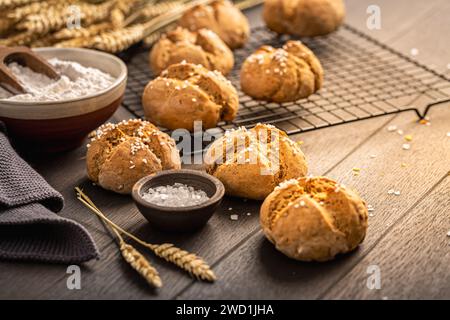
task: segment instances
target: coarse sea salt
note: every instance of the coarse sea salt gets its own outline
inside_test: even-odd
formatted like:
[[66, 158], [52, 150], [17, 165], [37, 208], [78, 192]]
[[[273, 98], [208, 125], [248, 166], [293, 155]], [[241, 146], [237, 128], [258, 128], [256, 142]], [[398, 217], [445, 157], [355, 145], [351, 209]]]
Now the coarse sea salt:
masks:
[[190, 186], [180, 183], [176, 183], [172, 185], [160, 186], [150, 189], [142, 194], [142, 198], [148, 202], [156, 205], [170, 207], [184, 207], [198, 205], [206, 202], [209, 198], [206, 193], [202, 190], [196, 189], [194, 187]]
[[52, 79], [43, 74], [35, 72], [29, 68], [21, 65], [15, 62], [8, 64], [9, 69], [23, 87], [27, 93], [17, 95], [13, 95], [0, 87], [0, 99], [5, 99], [9, 101], [19, 101], [36, 102], [59, 101], [74, 99], [93, 94], [106, 89], [114, 83], [115, 78], [108, 74], [98, 69], [84, 66], [76, 62], [70, 61], [65, 61], [55, 58], [47, 60], [61, 76], [58, 80]]

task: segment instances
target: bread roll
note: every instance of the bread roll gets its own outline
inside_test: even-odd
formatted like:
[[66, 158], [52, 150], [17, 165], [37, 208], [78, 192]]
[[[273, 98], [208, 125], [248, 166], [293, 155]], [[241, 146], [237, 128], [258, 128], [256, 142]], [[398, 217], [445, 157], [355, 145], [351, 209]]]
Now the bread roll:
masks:
[[185, 61], [190, 63], [199, 64], [210, 70], [217, 70], [224, 74], [228, 74], [233, 67], [234, 63], [234, 59], [233, 54], [225, 43], [213, 32], [206, 29], [202, 29], [192, 32], [186, 29], [178, 28], [162, 36], [158, 42], [156, 42], [151, 51], [149, 57], [151, 69], [155, 75], [159, 75], [164, 70], [171, 65]]
[[243, 64], [240, 72], [241, 82], [241, 87], [244, 92], [255, 99], [278, 102], [288, 102], [308, 97], [322, 87], [324, 74], [322, 67], [320, 62], [313, 52], [299, 41], [288, 41], [283, 47], [278, 49], [268, 46], [263, 46], [246, 59]]
[[345, 16], [345, 8], [343, 0], [266, 0], [264, 5], [263, 16], [268, 28], [280, 34], [290, 34], [305, 37], [311, 37], [323, 35], [333, 32], [342, 24]]
[[173, 139], [149, 122], [136, 119], [125, 121], [116, 124], [108, 123], [98, 128], [88, 147], [86, 159], [87, 165], [87, 171], [89, 179], [104, 188], [122, 194], [129, 194], [133, 186], [140, 178], [163, 170], [176, 169], [180, 169], [181, 165], [180, 156]]
[[218, 122], [223, 121], [230, 121], [234, 119], [238, 110], [239, 104], [237, 91], [229, 81], [218, 71], [209, 71], [202, 66], [188, 63], [179, 63], [171, 66], [161, 74], [161, 76], [149, 82], [144, 90], [142, 101], [146, 117], [151, 121], [159, 125], [172, 130], [183, 128], [193, 132], [194, 126], [194, 121], [201, 121], [204, 129], [216, 127]]
[[222, 181], [228, 195], [260, 200], [264, 199], [281, 182], [285, 180], [305, 176], [307, 172], [307, 164], [304, 156], [298, 144], [294, 142], [283, 132], [270, 125], [258, 124], [250, 130], [243, 128], [226, 132], [224, 136], [216, 140], [208, 149], [205, 155], [206, 171]]
[[179, 21], [179, 25], [192, 31], [195, 31], [204, 28], [209, 29], [216, 33], [231, 49], [242, 47], [247, 41], [249, 37], [250, 31], [248, 20], [242, 12], [229, 1], [218, 0], [220, 1], [214, 1], [208, 5], [199, 5], [195, 6], [183, 14]]
[[339, 184], [333, 180], [323, 177], [314, 177], [289, 180], [281, 184], [265, 199], [260, 212], [260, 222], [265, 235], [276, 247], [280, 251], [291, 258], [304, 261], [324, 261], [332, 259], [338, 254], [352, 251], [364, 240], [368, 224], [368, 215], [365, 203], [356, 192]]

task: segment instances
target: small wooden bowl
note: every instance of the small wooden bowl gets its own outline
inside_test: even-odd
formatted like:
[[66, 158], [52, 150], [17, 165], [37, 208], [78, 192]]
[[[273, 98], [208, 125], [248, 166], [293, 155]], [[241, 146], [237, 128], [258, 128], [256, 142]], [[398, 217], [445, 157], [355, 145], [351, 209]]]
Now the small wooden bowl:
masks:
[[127, 68], [123, 61], [113, 55], [94, 50], [70, 48], [37, 48], [36, 52], [46, 59], [57, 58], [61, 60], [74, 61], [84, 66], [97, 68], [111, 75], [116, 79], [110, 87], [95, 93], [75, 99], [47, 102], [31, 102], [0, 100], [0, 121], [4, 122], [15, 143], [25, 147], [30, 151], [57, 152], [72, 149], [81, 145], [85, 137], [93, 130], [110, 118], [120, 105], [125, 92], [127, 77]]
[[[216, 178], [204, 172], [192, 170], [183, 169], [181, 170], [171, 170], [163, 171], [154, 175], [145, 177], [138, 181], [134, 186], [132, 192], [132, 196], [138, 209], [142, 214], [152, 225], [159, 229], [167, 231], [191, 231], [199, 228], [205, 225], [220, 204], [224, 195], [225, 189], [222, 183]], [[201, 190], [205, 191], [209, 198], [206, 202], [195, 206], [179, 207], [166, 207], [153, 204], [143, 199], [142, 194], [148, 191], [149, 188], [160, 186], [174, 185], [176, 182], [185, 184]]]

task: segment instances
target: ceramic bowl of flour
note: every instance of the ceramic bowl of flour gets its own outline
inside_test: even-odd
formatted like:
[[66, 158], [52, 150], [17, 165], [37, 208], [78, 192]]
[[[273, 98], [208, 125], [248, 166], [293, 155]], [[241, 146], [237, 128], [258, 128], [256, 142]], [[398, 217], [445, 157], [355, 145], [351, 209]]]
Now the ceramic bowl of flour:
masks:
[[123, 61], [115, 56], [95, 50], [67, 48], [40, 48], [35, 51], [48, 60], [63, 76], [57, 81], [42, 77], [21, 66], [19, 61], [9, 61], [8, 65], [27, 90], [28, 94], [17, 96], [13, 96], [5, 91], [0, 91], [0, 120], [5, 123], [9, 133], [18, 144], [25, 144], [29, 148], [37, 147], [42, 151], [54, 152], [72, 149], [81, 145], [85, 137], [93, 130], [110, 118], [119, 106], [125, 92], [127, 77], [127, 68]]

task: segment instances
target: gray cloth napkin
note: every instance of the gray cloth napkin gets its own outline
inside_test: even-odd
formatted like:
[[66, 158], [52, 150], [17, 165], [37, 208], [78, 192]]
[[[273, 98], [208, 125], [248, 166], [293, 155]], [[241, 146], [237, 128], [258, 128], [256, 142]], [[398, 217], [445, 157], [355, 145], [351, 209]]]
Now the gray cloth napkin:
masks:
[[79, 263], [98, 257], [98, 251], [92, 238], [85, 228], [76, 222], [59, 216], [55, 213], [63, 209], [64, 201], [62, 195], [55, 190], [15, 152], [4, 132], [4, 127], [0, 121], [0, 259], [15, 260], [30, 260], [57, 263]]

